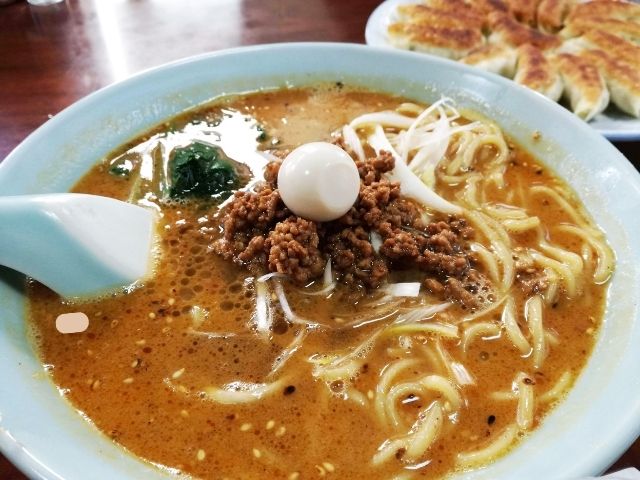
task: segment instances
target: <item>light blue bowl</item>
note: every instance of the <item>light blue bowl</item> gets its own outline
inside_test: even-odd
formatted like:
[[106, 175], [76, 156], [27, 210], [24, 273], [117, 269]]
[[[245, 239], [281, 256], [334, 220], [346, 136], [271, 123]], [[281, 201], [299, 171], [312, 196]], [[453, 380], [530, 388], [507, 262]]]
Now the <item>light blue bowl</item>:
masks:
[[[506, 80], [446, 60], [360, 46], [340, 44], [283, 44], [238, 49], [198, 56], [151, 70], [94, 93], [65, 110], [30, 135], [0, 166], [0, 191], [2, 195], [67, 191], [83, 173], [114, 148], [181, 111], [220, 95], [288, 85], [302, 85], [323, 80], [347, 82], [403, 95], [429, 103], [446, 94], [459, 104], [496, 120], [502, 128], [560, 174], [576, 190], [599, 225], [605, 230], [619, 260], [612, 284], [604, 328], [592, 358], [566, 401], [530, 436], [511, 453], [488, 468], [464, 475], [468, 479], [566, 480], [603, 471], [631, 444], [640, 432], [640, 318], [638, 304], [640, 293], [640, 232], [637, 209], [640, 204], [640, 176], [622, 155], [587, 125], [562, 108], [539, 95]], [[66, 403], [46, 376], [25, 336], [22, 278], [8, 271], [0, 271], [0, 449], [31, 478], [62, 479], [85, 479], [164, 478], [168, 475], [130, 456], [98, 432]], [[540, 141], [531, 140], [534, 130], [543, 134]]]

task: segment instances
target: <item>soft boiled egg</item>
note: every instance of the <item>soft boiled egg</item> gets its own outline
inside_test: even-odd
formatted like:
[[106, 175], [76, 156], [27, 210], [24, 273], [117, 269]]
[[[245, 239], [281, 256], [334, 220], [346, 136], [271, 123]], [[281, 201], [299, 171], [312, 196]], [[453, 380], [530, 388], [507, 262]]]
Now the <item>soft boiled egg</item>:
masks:
[[348, 153], [341, 148], [333, 144], [325, 142], [313, 142], [304, 144], [290, 152], [284, 160], [279, 170], [278, 179], [278, 188], [282, 199], [286, 206], [295, 214], [310, 220], [319, 221], [332, 221], [347, 213], [355, 202], [359, 193], [360, 181], [358, 171], [355, 163]]

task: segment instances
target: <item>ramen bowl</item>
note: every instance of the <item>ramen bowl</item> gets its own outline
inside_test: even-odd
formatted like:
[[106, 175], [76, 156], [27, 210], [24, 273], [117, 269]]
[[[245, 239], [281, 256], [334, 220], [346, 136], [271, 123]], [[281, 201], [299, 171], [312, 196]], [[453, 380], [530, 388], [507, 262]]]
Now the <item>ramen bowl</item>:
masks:
[[[0, 165], [0, 195], [13, 195], [68, 191], [89, 168], [117, 147], [176, 114], [220, 95], [287, 86], [302, 86], [324, 81], [341, 82], [431, 103], [446, 95], [462, 107], [493, 119], [508, 134], [570, 184], [600, 227], [604, 230], [617, 258], [616, 272], [610, 286], [603, 326], [592, 356], [565, 400], [543, 420], [542, 424], [509, 453], [487, 467], [458, 475], [467, 479], [571, 479], [603, 472], [640, 434], [640, 381], [634, 373], [640, 361], [640, 269], [640, 246], [630, 240], [640, 236], [635, 210], [640, 198], [640, 175], [615, 148], [576, 117], [543, 97], [506, 80], [445, 60], [345, 44], [289, 44], [251, 47], [197, 56], [151, 70], [92, 94], [55, 116], [18, 146]], [[136, 459], [97, 430], [64, 399], [46, 374], [28, 339], [25, 324], [24, 278], [14, 272], [0, 269], [0, 450], [31, 478], [59, 479], [166, 478], [174, 473]]]

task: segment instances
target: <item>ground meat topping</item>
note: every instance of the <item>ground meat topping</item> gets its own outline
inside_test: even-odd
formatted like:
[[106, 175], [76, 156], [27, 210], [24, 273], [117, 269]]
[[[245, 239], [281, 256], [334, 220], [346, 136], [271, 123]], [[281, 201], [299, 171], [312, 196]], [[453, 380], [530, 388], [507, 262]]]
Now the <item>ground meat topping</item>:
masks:
[[270, 271], [289, 274], [296, 283], [303, 284], [321, 275], [324, 270], [325, 262], [319, 249], [319, 238], [315, 222], [295, 216], [291, 216], [284, 221], [277, 223], [264, 242], [264, 248], [268, 253], [268, 267]]
[[223, 237], [214, 244], [214, 251], [227, 259], [232, 259], [241, 263], [264, 263], [266, 257], [263, 253], [264, 236], [277, 221], [287, 217], [289, 212], [282, 202], [278, 191], [268, 184], [263, 184], [255, 192], [247, 191], [235, 192], [232, 200], [222, 216]]
[[393, 170], [395, 161], [391, 153], [384, 151], [375, 158], [363, 161], [356, 161], [356, 165], [361, 179], [364, 185], [370, 185], [374, 182], [379, 182], [381, 179], [383, 174]]
[[346, 228], [328, 238], [327, 249], [332, 260], [332, 264], [337, 271], [341, 272], [343, 282], [350, 283], [360, 283], [370, 288], [374, 288], [380, 285], [388, 274], [388, 268], [384, 259], [377, 256], [370, 239], [370, 234], [360, 226], [352, 228]]
[[[476, 308], [481, 300], [480, 289], [487, 290], [488, 280], [473, 267], [473, 258], [466, 243], [473, 235], [473, 230], [463, 218], [445, 217], [435, 221], [425, 221], [424, 210], [412, 201], [402, 196], [400, 185], [387, 179], [384, 174], [394, 169], [394, 157], [386, 151], [375, 157], [355, 162], [361, 179], [360, 192], [354, 205], [347, 213], [335, 221], [319, 223], [292, 215], [281, 201], [277, 188], [277, 177], [281, 161], [270, 162], [266, 167], [264, 174], [265, 181], [252, 191], [237, 192], [230, 203], [219, 215], [222, 220], [222, 238], [213, 246], [217, 253], [249, 267], [260, 266], [263, 271], [284, 273], [301, 286], [321, 276], [329, 258], [332, 262], [333, 270], [341, 282], [371, 289], [383, 285], [392, 270], [418, 269], [425, 276], [424, 285], [430, 292], [439, 297], [453, 300], [469, 308]], [[378, 235], [381, 243], [377, 251], [372, 240], [372, 235]]]

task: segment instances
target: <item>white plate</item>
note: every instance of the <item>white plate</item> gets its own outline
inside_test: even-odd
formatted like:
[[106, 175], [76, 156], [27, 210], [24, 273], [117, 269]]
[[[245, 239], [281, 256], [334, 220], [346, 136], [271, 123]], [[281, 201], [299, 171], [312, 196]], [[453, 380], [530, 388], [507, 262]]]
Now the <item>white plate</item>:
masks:
[[[621, 112], [616, 107], [609, 107], [605, 112], [597, 116], [588, 124], [611, 141], [631, 141], [640, 140], [640, 120], [629, 116]], [[420, 3], [416, 0], [384, 0], [374, 11], [369, 18], [366, 26], [365, 35], [367, 45], [382, 47], [395, 48], [388, 41], [386, 32], [389, 24], [393, 22], [396, 7], [401, 4], [411, 4]], [[429, 55], [421, 52], [413, 52], [417, 55]]]

